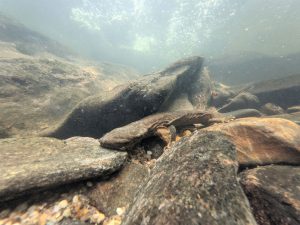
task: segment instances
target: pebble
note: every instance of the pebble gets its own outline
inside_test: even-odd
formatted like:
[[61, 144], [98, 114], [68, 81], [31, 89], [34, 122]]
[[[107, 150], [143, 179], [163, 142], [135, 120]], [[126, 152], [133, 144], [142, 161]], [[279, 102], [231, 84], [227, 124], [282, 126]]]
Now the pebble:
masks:
[[88, 186], [86, 187], [92, 187], [93, 185], [93, 183], [89, 181], [88, 181], [86, 185]]
[[[83, 222], [87, 222], [93, 224], [100, 224], [105, 221], [107, 221], [107, 225], [119, 225], [121, 222], [121, 217], [115, 216], [108, 218], [94, 207], [89, 204], [89, 200], [84, 196], [80, 195], [74, 195], [71, 202], [66, 199], [62, 199], [59, 201], [49, 204], [33, 205], [29, 207], [24, 203], [17, 207], [18, 211], [17, 210], [13, 211], [6, 210], [1, 212], [2, 216], [0, 220], [0, 225], [17, 225], [21, 221], [21, 225], [48, 225], [57, 224], [65, 218], [68, 218], [72, 220], [78, 220]], [[118, 210], [119, 214], [122, 210], [121, 208]]]

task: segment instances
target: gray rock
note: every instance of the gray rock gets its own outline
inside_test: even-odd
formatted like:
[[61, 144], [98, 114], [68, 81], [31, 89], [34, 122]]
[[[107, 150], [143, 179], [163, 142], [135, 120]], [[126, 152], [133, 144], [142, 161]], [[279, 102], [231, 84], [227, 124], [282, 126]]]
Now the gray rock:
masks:
[[41, 136], [48, 136], [62, 139], [74, 136], [79, 136], [100, 137], [112, 129], [122, 126], [158, 111], [161, 106], [171, 98], [173, 94], [184, 87], [187, 88], [187, 82], [197, 78], [202, 67], [203, 58], [199, 57], [193, 57], [175, 63], [161, 72], [145, 76], [136, 81], [123, 86], [119, 86], [110, 92], [104, 93], [97, 96], [93, 96], [84, 100], [76, 106], [63, 122], [55, 129], [45, 133]]
[[233, 111], [225, 113], [224, 114], [224, 115], [231, 116], [235, 117], [236, 118], [255, 117], [261, 117], [262, 115], [263, 114], [259, 111], [255, 109], [243, 109], [239, 110]]
[[287, 113], [291, 113], [300, 112], [300, 106], [291, 106], [293, 107], [289, 107], [287, 110]]
[[248, 197], [253, 210], [254, 215], [258, 223], [262, 225], [279, 225], [283, 224], [288, 225], [296, 225], [300, 224], [300, 167], [271, 165], [248, 170], [240, 174], [241, 179], [241, 183], [244, 188], [245, 192]]
[[224, 135], [216, 132], [197, 132], [192, 136], [181, 140], [159, 158], [151, 173], [141, 185], [139, 190], [133, 202], [124, 216], [123, 225], [148, 224], [164, 225], [189, 224], [231, 225], [238, 224], [256, 224], [251, 212], [249, 204], [237, 180], [236, 176], [238, 165], [236, 161], [236, 152], [235, 148]]
[[283, 78], [270, 80], [258, 83], [253, 84], [248, 88], [248, 92], [249, 92], [257, 96], [260, 100], [262, 104], [268, 103], [270, 102], [279, 106], [285, 109], [291, 106], [298, 105], [300, 104], [300, 75], [296, 75]]
[[283, 114], [284, 112], [284, 111], [281, 107], [276, 105], [272, 103], [268, 103], [264, 105], [263, 105], [260, 110], [263, 113], [267, 115], [272, 115]]
[[219, 108], [219, 112], [228, 112], [236, 110], [245, 109], [254, 108], [254, 109], [259, 107], [259, 99], [254, 95], [250, 93], [246, 92], [242, 92], [230, 100], [228, 104], [224, 105], [220, 110]]
[[33, 137], [35, 138], [9, 138], [0, 140], [0, 154], [2, 161], [0, 165], [1, 176], [0, 179], [0, 197], [1, 201], [11, 199], [30, 192], [80, 180], [107, 175], [119, 169], [123, 164], [127, 158], [127, 154], [123, 152], [111, 151], [101, 148], [97, 140], [90, 138], [85, 138], [75, 137], [63, 141], [51, 138]]
[[197, 78], [195, 81], [191, 81], [187, 87], [188, 88], [188, 92], [189, 98], [192, 104], [196, 109], [200, 109], [204, 110], [208, 108], [211, 104], [212, 96], [212, 86], [213, 86], [209, 70], [205, 67], [204, 67], [201, 73]]

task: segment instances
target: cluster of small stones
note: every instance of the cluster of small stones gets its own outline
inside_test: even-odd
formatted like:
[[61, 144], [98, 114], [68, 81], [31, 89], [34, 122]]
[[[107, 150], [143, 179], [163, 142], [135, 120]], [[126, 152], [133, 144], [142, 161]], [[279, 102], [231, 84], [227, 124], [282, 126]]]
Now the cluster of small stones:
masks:
[[82, 195], [74, 195], [71, 200], [65, 199], [49, 204], [44, 203], [42, 204], [31, 205], [30, 207], [25, 203], [18, 206], [13, 212], [9, 212], [9, 210], [3, 211], [0, 213], [2, 214], [0, 218], [3, 217], [5, 218], [0, 219], [0, 225], [41, 225], [56, 224], [60, 222], [64, 219], [76, 220], [83, 222], [87, 222], [91, 224], [112, 225], [117, 225], [121, 224], [122, 220], [122, 216], [125, 210], [124, 208], [117, 208], [116, 215], [110, 217], [106, 217], [105, 215], [89, 204], [89, 200]]

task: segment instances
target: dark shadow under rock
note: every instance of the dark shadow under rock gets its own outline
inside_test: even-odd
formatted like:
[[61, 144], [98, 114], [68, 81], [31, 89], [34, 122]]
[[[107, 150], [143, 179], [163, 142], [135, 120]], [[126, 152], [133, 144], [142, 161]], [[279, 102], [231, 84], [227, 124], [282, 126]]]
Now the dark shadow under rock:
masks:
[[254, 169], [248, 170], [240, 174], [241, 179], [241, 183], [249, 199], [251, 205], [253, 209], [255, 217], [259, 225], [299, 225], [300, 223], [300, 167], [284, 166], [275, 166], [271, 166], [259, 167]]
[[197, 132], [190, 137], [182, 139], [160, 157], [148, 178], [142, 183], [138, 192], [133, 202], [124, 217], [122, 225], [147, 224], [165, 225], [188, 224], [208, 224], [213, 225], [217, 224], [228, 225], [256, 224], [251, 212], [248, 201], [238, 183], [236, 175], [238, 166], [236, 159], [236, 151], [234, 146], [228, 140], [225, 136], [217, 132]]
[[117, 208], [127, 208], [132, 201], [135, 196], [136, 192], [143, 181], [149, 174], [148, 167], [140, 164], [133, 162], [124, 167], [121, 171], [117, 173], [112, 177], [107, 180], [98, 183], [87, 192], [87, 196], [88, 196], [93, 204], [101, 211], [110, 216], [115, 215]]
[[56, 186], [63, 184], [110, 174], [122, 167], [125, 162], [128, 153], [108, 150], [101, 148], [97, 140], [90, 138], [85, 138], [75, 137], [63, 141], [51, 138], [32, 137], [34, 138], [16, 138], [0, 139], [0, 154], [2, 161], [0, 165], [1, 176], [0, 179], [0, 197], [1, 201], [11, 199], [27, 193]]

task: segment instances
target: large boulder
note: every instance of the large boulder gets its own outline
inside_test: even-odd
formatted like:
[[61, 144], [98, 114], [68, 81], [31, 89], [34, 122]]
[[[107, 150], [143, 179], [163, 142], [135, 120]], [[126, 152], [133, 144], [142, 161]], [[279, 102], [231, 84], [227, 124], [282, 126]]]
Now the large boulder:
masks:
[[190, 224], [208, 224], [213, 225], [256, 224], [251, 212], [249, 204], [237, 180], [236, 174], [238, 167], [235, 148], [224, 135], [214, 132], [200, 133], [198, 132], [189, 138], [184, 138], [161, 156], [150, 174], [141, 185], [139, 190], [135, 198], [124, 217], [122, 225], [149, 224], [163, 225]]
[[254, 215], [258, 224], [265, 225], [295, 225], [300, 224], [300, 167], [284, 166], [268, 166], [260, 167], [242, 172], [240, 175], [242, 185], [252, 207]]
[[277, 118], [243, 118], [227, 123], [217, 124], [204, 129], [212, 131], [219, 131], [229, 136], [229, 137], [236, 146], [237, 150], [238, 160], [241, 166], [251, 166], [271, 164], [287, 164], [300, 165], [300, 126], [289, 120]]
[[117, 170], [125, 163], [127, 156], [126, 152], [111, 151], [101, 148], [97, 140], [90, 138], [76, 137], [68, 139], [64, 141], [51, 138], [34, 137], [32, 138], [9, 138], [0, 140], [0, 154], [2, 161], [0, 165], [1, 176], [0, 179], [0, 197], [1, 201], [7, 200], [21, 195], [27, 193], [42, 189], [44, 189], [63, 184], [90, 178], [98, 177], [110, 174]]
[[90, 97], [79, 103], [61, 124], [55, 129], [42, 135], [64, 139], [73, 136], [79, 136], [100, 137], [112, 129], [122, 126], [158, 111], [172, 96], [176, 92], [183, 89], [187, 89], [189, 83], [198, 78], [202, 67], [203, 58], [199, 57], [192, 57], [175, 63], [164, 70], [160, 72], [148, 75], [126, 85], [118, 86], [114, 90], [95, 96]]
[[253, 84], [248, 88], [248, 92], [252, 93], [258, 97], [262, 104], [268, 103], [270, 102], [279, 106], [285, 109], [291, 106], [298, 105], [300, 104], [300, 75], [293, 75], [295, 76], [284, 77], [286, 78], [275, 79]]

